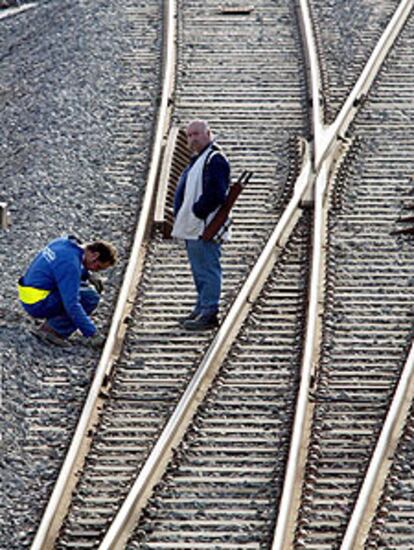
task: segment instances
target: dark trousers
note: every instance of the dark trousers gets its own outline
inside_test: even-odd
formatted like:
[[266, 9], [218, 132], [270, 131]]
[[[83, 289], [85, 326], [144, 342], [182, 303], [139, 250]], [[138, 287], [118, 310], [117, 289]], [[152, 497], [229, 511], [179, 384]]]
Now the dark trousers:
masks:
[[[64, 338], [68, 338], [77, 328], [66, 312], [60, 295], [58, 291], [53, 291], [46, 298], [35, 304], [22, 304], [25, 310], [34, 318], [42, 318], [47, 319], [48, 325], [60, 335]], [[96, 308], [99, 302], [100, 296], [95, 290], [82, 282], [80, 289], [80, 302], [87, 315], [91, 314]]]

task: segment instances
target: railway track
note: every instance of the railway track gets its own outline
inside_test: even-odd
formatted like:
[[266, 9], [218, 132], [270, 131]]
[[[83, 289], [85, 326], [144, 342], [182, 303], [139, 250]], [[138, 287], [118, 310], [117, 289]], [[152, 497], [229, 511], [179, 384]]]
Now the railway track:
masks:
[[[61, 533], [62, 545], [93, 545], [102, 537], [110, 520], [138, 471], [185, 387], [204, 348], [208, 346], [211, 335], [189, 335], [177, 327], [176, 318], [184, 314], [191, 306], [194, 295], [193, 287], [183, 250], [155, 234], [148, 246], [146, 265], [136, 305], [132, 313], [122, 358], [118, 363], [109, 399], [105, 407], [108, 416], [102, 416], [101, 427], [108, 432], [103, 438], [106, 456], [99, 451], [101, 435], [95, 437], [97, 453], [93, 444], [83, 472], [87, 484], [84, 489], [79, 485], [79, 497], [75, 496], [67, 522]], [[222, 74], [217, 77], [217, 99], [197, 112], [197, 116], [205, 116], [221, 134], [220, 141], [231, 156], [234, 173], [243, 168], [247, 169], [255, 163], [254, 150], [263, 151], [261, 167], [255, 170], [254, 181], [246, 191], [246, 201], [240, 203], [240, 232], [224, 255], [224, 268], [228, 273], [224, 290], [224, 303], [226, 307], [261, 248], [273, 224], [275, 207], [272, 203], [285, 185], [289, 167], [281, 155], [286, 153], [286, 142], [290, 136], [303, 134], [302, 105], [305, 96], [302, 82], [293, 79], [299, 72], [290, 23], [293, 12], [286, 6], [280, 30], [273, 47], [263, 40], [262, 32], [272, 39], [275, 23], [281, 15], [273, 10], [271, 3], [264, 3], [264, 14], [273, 17], [264, 25], [253, 16], [242, 22], [245, 27], [239, 37], [228, 41], [228, 50], [223, 50], [223, 45], [212, 44], [217, 66], [225, 62], [230, 66], [235, 63], [244, 71], [246, 82], [241, 83], [247, 98], [246, 102], [227, 102], [240, 78], [234, 72], [234, 81], [228, 81], [228, 93], [222, 82]], [[176, 101], [175, 117], [190, 117], [189, 105], [199, 93], [200, 83], [194, 83], [192, 89], [185, 79], [182, 84], [186, 94]], [[135, 463], [115, 475], [119, 481], [126, 480], [125, 490], [113, 498], [101, 492], [106, 486], [111, 493], [114, 480], [111, 473], [125, 458]], [[271, 65], [266, 69], [259, 55], [252, 56], [246, 41], [254, 38], [266, 55], [273, 55], [280, 72], [274, 76]], [[234, 18], [219, 14], [219, 4], [207, 10], [206, 19], [212, 15], [227, 24], [227, 29], [234, 27]], [[275, 177], [275, 148], [280, 148], [281, 170]], [[257, 96], [257, 78], [269, 83], [262, 92], [262, 99]], [[206, 60], [196, 57], [190, 69], [200, 71]], [[288, 76], [292, 81], [292, 93], [286, 98], [286, 80]], [[283, 133], [279, 132], [284, 117], [289, 117], [290, 124]], [[197, 12], [180, 10], [181, 17], [197, 17]], [[191, 34], [187, 41], [195, 39], [189, 23], [183, 28]], [[206, 72], [206, 83], [213, 78], [215, 72]], [[285, 108], [281, 109], [273, 101], [276, 96]], [[222, 121], [216, 115], [225, 108]], [[284, 51], [278, 45], [283, 37]], [[204, 36], [206, 46], [212, 38]], [[271, 99], [267, 87], [273, 86]], [[245, 48], [245, 55], [240, 55], [240, 48]], [[185, 42], [181, 47], [183, 52], [187, 51]], [[127, 441], [121, 433], [131, 435]], [[125, 425], [126, 415], [131, 420]], [[263, 120], [259, 128], [257, 120]]]
[[[398, 46], [383, 66], [384, 75], [374, 86], [352, 129], [357, 141], [339, 179], [346, 182], [329, 215], [329, 258], [327, 264], [326, 304], [322, 353], [318, 374], [319, 378], [314, 395], [315, 407], [309, 457], [307, 461], [301, 510], [299, 514], [295, 546], [307, 548], [339, 548], [353, 508], [380, 433], [411, 344], [412, 330], [410, 315], [411, 289], [407, 285], [411, 262], [408, 251], [392, 233], [400, 214], [402, 197], [409, 194], [413, 155], [401, 156], [399, 151], [408, 146], [398, 124], [387, 124], [382, 137], [378, 139], [378, 128], [388, 115], [391, 119], [406, 108], [405, 84], [399, 89], [397, 82], [405, 82], [405, 66], [409, 62], [410, 21], [399, 39]], [[377, 109], [379, 104], [390, 107], [380, 114]], [[375, 508], [375, 496], [371, 493], [369, 506]], [[350, 545], [342, 548], [361, 547], [354, 541]]]
[[413, 476], [412, 468], [413, 460], [413, 424], [414, 412], [411, 408], [410, 415], [401, 438], [393, 464], [385, 485], [385, 489], [380, 500], [380, 504], [377, 509], [375, 518], [368, 537], [367, 548], [371, 549], [391, 547], [397, 549], [409, 548], [413, 539]]
[[[119, 329], [126, 317], [129, 323], [120, 357], [110, 357], [111, 369], [98, 369], [104, 382], [99, 426], [89, 420], [93, 440], [62, 528], [56, 522], [51, 533], [47, 526], [32, 548], [118, 548], [129, 540], [127, 548], [281, 548], [289, 544], [305, 548], [339, 548], [403, 365], [412, 333], [409, 320], [408, 247], [390, 235], [390, 225], [401, 209], [401, 198], [394, 192], [403, 186], [399, 178], [412, 168], [412, 156], [401, 173], [401, 167], [390, 174], [388, 186], [376, 175], [379, 166], [386, 171], [389, 162], [398, 167], [405, 137], [397, 123], [392, 153], [387, 135], [378, 137], [378, 102], [395, 103], [396, 89], [387, 86], [387, 75], [397, 66], [402, 51], [410, 53], [410, 19], [380, 78], [350, 130], [351, 135], [358, 135], [342, 166], [328, 176], [362, 93], [367, 93], [363, 86], [343, 114], [341, 125], [331, 130], [343, 113], [341, 109], [329, 127], [323, 113], [318, 111], [319, 97], [313, 93], [313, 127], [306, 128], [304, 82], [299, 79], [298, 36], [292, 32], [293, 8], [287, 2], [276, 9], [273, 2], [264, 0], [250, 9], [228, 11], [211, 2], [208, 7], [197, 2], [179, 5], [177, 84], [174, 96], [173, 121], [182, 122], [194, 116], [194, 98], [198, 101], [197, 115], [209, 119], [237, 171], [249, 168], [256, 173], [233, 213], [236, 221], [235, 240], [224, 251], [225, 286], [223, 317], [227, 314], [217, 334], [189, 335], [176, 326], [176, 319], [190, 309], [194, 297], [189, 271], [181, 248], [164, 239], [157, 229], [149, 236], [136, 301], [127, 315], [123, 312], [109, 339], [120, 349]], [[314, 144], [301, 146], [302, 160], [292, 155], [290, 169], [298, 175], [296, 186], [285, 189], [289, 202], [277, 203], [287, 181], [287, 166], [275, 175], [275, 151], [283, 151], [283, 143], [295, 135], [314, 136]], [[315, 179], [315, 218], [305, 213], [292, 235], [293, 227], [302, 213], [302, 200]], [[310, 424], [299, 454], [293, 445], [298, 424]], [[289, 471], [304, 490], [289, 494]], [[154, 494], [144, 506], [173, 453], [174, 456]], [[413, 2], [405, 2], [405, 12], [400, 14], [401, 21], [409, 15]], [[295, 397], [306, 393], [305, 413]], [[196, 415], [181, 445], [177, 445], [193, 415]], [[401, 110], [410, 108], [404, 92], [401, 93]], [[53, 511], [53, 518], [63, 514], [65, 510]], [[283, 513], [289, 516], [289, 524], [283, 524]], [[313, 252], [310, 256], [310, 237], [313, 236]], [[155, 458], [155, 452], [163, 447], [163, 454]], [[373, 67], [372, 80], [381, 62]], [[175, 418], [184, 420], [173, 428]], [[409, 178], [404, 176], [408, 196]], [[216, 378], [221, 361], [227, 356]]]

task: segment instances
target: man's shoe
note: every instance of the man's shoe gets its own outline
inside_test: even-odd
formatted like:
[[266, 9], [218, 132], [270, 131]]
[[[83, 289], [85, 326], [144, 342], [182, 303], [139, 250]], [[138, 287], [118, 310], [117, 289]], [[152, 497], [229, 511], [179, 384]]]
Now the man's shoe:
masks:
[[61, 336], [48, 325], [45, 321], [41, 326], [32, 333], [41, 340], [46, 343], [50, 343], [57, 346], [62, 347], [69, 347], [69, 342]]
[[187, 321], [194, 320], [199, 314], [193, 311], [188, 315], [184, 317], [182, 317], [178, 319], [178, 323], [183, 326]]
[[186, 330], [193, 331], [200, 331], [209, 330], [217, 327], [219, 323], [216, 314], [207, 316], [200, 314], [193, 319], [184, 322], [183, 326]]

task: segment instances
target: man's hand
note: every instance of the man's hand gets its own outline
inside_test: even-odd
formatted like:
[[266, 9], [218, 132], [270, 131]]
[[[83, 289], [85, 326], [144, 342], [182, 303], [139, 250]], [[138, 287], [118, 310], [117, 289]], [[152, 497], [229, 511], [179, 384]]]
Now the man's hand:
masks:
[[96, 291], [100, 294], [103, 292], [104, 288], [103, 282], [101, 278], [94, 274], [90, 274], [88, 279], [91, 284], [95, 287]]
[[106, 340], [106, 337], [100, 334], [95, 333], [92, 337], [87, 338], [86, 342], [87, 346], [93, 349], [97, 350], [103, 348], [104, 345]]

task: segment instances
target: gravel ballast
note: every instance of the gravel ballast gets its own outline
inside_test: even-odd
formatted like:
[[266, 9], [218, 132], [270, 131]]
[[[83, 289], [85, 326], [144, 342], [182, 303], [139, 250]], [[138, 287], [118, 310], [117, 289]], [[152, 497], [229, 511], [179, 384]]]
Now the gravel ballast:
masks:
[[37, 251], [53, 238], [66, 234], [75, 234], [85, 240], [101, 238], [114, 242], [121, 258], [117, 266], [105, 274], [107, 288], [95, 319], [100, 331], [107, 331], [126, 264], [145, 185], [154, 117], [159, 87], [161, 28], [160, 2], [135, 2], [131, 0], [78, 2], [65, 1], [38, 1], [34, 7], [0, 20], [0, 202], [7, 202], [12, 224], [8, 230], [0, 230], [1, 299], [0, 304], [0, 347], [3, 450], [2, 454], [3, 514], [0, 524], [0, 547], [18, 549], [29, 547], [68, 446], [99, 357], [99, 352], [89, 349], [81, 336], [76, 335], [69, 351], [50, 347], [38, 341], [29, 331], [35, 326], [19, 306], [16, 297], [16, 281]]

